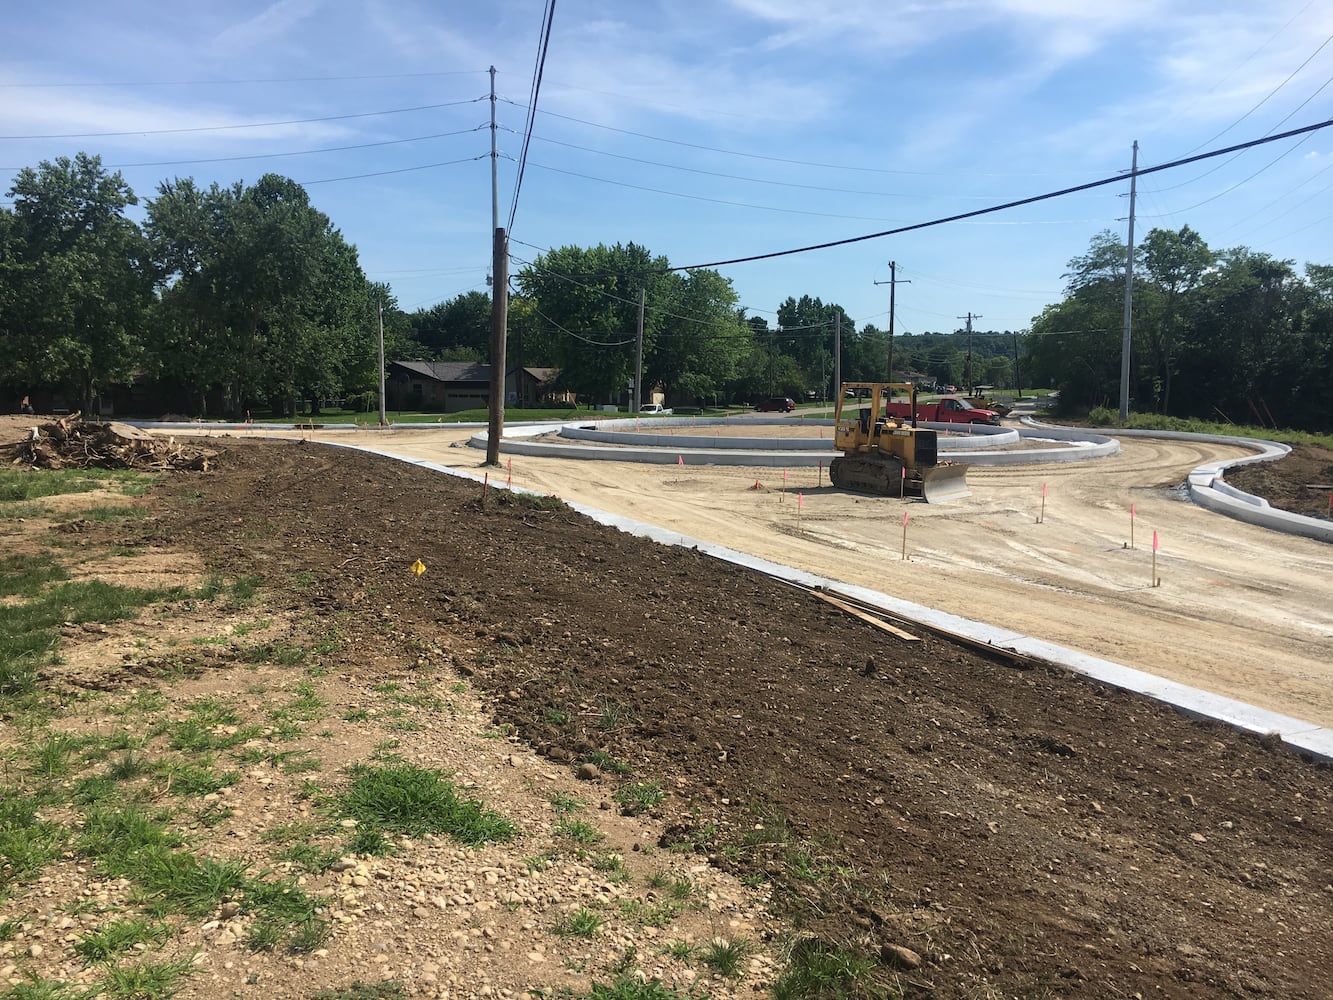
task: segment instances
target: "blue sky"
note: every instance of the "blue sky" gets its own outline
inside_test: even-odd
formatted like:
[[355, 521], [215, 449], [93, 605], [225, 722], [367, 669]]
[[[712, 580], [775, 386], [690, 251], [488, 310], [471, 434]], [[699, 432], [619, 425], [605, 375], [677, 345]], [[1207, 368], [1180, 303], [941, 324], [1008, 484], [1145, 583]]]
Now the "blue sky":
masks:
[[[1128, 172], [1135, 139], [1143, 167], [1333, 118], [1333, 6], [1318, 0], [1122, 0], [1114, 4], [1048, 0], [557, 0], [534, 131], [512, 231], [513, 271], [546, 247], [634, 241], [685, 266], [875, 233]], [[17, 168], [86, 149], [118, 168], [142, 199], [172, 176], [248, 184], [272, 170], [306, 184], [312, 200], [358, 249], [368, 275], [390, 284], [407, 310], [487, 286], [491, 226], [488, 66], [497, 68], [501, 225], [509, 218], [543, 7], [540, 0], [477, 2], [286, 0], [199, 5], [122, 0], [24, 4], [6, 14], [6, 58], [0, 66], [0, 188], [7, 190]], [[956, 330], [971, 311], [978, 329], [1022, 329], [1063, 291], [1065, 267], [1104, 228], [1126, 235], [1127, 182], [966, 222], [780, 259], [723, 267], [746, 307], [770, 320], [782, 298], [806, 294], [841, 303], [856, 323], [887, 324], [889, 260], [898, 264], [897, 332]], [[1214, 249], [1241, 245], [1304, 265], [1333, 263], [1333, 128], [1139, 179], [1136, 232], [1192, 225]]]

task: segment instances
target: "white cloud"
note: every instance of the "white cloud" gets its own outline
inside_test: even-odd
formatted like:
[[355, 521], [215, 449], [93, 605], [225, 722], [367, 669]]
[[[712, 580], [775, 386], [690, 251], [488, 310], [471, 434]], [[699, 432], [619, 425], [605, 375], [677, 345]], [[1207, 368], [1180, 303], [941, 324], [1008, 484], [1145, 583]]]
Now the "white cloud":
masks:
[[284, 36], [296, 25], [313, 15], [322, 5], [322, 0], [276, 0], [257, 15], [223, 30], [214, 38], [214, 46], [226, 50], [248, 50], [265, 45]]

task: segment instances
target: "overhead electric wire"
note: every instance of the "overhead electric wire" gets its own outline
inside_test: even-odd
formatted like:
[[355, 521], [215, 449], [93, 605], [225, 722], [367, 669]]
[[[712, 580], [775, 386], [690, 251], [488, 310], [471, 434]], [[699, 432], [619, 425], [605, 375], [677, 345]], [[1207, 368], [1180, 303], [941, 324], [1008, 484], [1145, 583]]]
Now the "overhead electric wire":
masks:
[[595, 341], [575, 333], [569, 330], [554, 320], [547, 316], [534, 306], [533, 310], [536, 314], [561, 332], [575, 339], [593, 346], [606, 347], [616, 347], [634, 343], [637, 338], [632, 336], [629, 339], [615, 342], [605, 342]]
[[185, 81], [99, 81], [45, 83], [37, 82], [0, 82], [0, 89], [118, 88], [123, 87], [215, 86], [311, 82], [330, 82], [407, 79], [480, 74], [485, 73], [484, 69], [396, 74], [378, 74], [302, 77], [205, 80]]
[[489, 154], [485, 153], [476, 156], [422, 165], [329, 178], [297, 182], [304, 186], [350, 180], [354, 180], [412, 172], [476, 161], [486, 158]]
[[178, 134], [249, 129], [356, 119], [433, 110], [475, 103], [488, 99], [484, 96], [471, 99], [405, 108], [300, 119], [225, 125], [185, 127], [166, 129], [138, 129], [123, 131], [12, 136], [0, 136], [0, 140], [36, 140], [82, 138], [98, 138], [132, 136]]
[[512, 231], [526, 166], [537, 106], [553, 20], [555, 0], [547, 0], [543, 13], [543, 20], [539, 38], [538, 56], [534, 71], [526, 122], [513, 194], [506, 229], [507, 233]]
[[[686, 148], [770, 162], [829, 170], [843, 170], [855, 172], [907, 176], [935, 177], [940, 175], [935, 171], [909, 171], [802, 160], [756, 153], [749, 151], [704, 145], [599, 123], [543, 109], [542, 115], [620, 134]], [[1003, 177], [1022, 176], [1046, 176], [1031, 172], [980, 172], [971, 176]], [[498, 99], [521, 109], [525, 106], [510, 99]]]
[[[1122, 173], [1117, 175], [1062, 189], [950, 216], [938, 218], [889, 230], [783, 250], [716, 261], [668, 268], [672, 271], [681, 271], [699, 268], [712, 268], [788, 256], [853, 244], [933, 227], [1057, 198], [1065, 195], [1123, 182], [1127, 179]], [[1322, 122], [1225, 148], [1175, 160], [1134, 171], [1136, 176], [1148, 175], [1241, 150], [1314, 132], [1333, 125], [1333, 118]]]
[[534, 167], [583, 179], [624, 188], [678, 198], [747, 209], [788, 214], [857, 221], [889, 222], [894, 220], [879, 217], [857, 216], [756, 204], [673, 191], [596, 176], [532, 161]]
[[[476, 132], [488, 127], [484, 124], [473, 128], [435, 134], [333, 147], [325, 147], [314, 149], [238, 155], [231, 156], [163, 161], [149, 161], [128, 163], [106, 164], [107, 169], [121, 169], [226, 162], [260, 159], [273, 159], [286, 157], [348, 151], [433, 140]], [[0, 169], [18, 169], [22, 168], [0, 167]]]
[[1282, 89], [1326, 47], [1333, 41], [1333, 35], [1329, 35], [1316, 50], [1312, 53], [1276, 87], [1257, 103], [1225, 128], [1189, 151], [1191, 153], [1210, 144], [1237, 126], [1266, 103]]

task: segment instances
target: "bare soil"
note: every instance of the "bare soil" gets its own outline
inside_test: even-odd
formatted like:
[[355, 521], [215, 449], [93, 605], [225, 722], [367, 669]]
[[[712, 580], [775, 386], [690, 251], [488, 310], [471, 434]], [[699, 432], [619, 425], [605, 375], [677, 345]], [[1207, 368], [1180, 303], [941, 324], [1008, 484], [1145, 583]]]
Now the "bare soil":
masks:
[[1333, 517], [1333, 449], [1314, 444], [1296, 444], [1287, 456], [1277, 462], [1252, 464], [1228, 470], [1225, 480], [1237, 488], [1267, 500], [1273, 507], [1307, 516], [1328, 519]]
[[[341, 639], [348, 658], [378, 649], [389, 635], [428, 644], [468, 637], [490, 653], [462, 667], [491, 698], [491, 711], [552, 763], [570, 766], [599, 748], [667, 781], [667, 840], [694, 842], [717, 867], [765, 873], [783, 915], [802, 931], [877, 955], [907, 946], [925, 959], [900, 980], [908, 996], [1317, 996], [1333, 977], [1332, 788], [1329, 769], [1254, 739], [1048, 667], [1020, 670], [928, 636], [914, 643], [894, 638], [764, 577], [597, 526], [566, 509], [508, 498], [400, 463], [295, 443], [228, 444], [215, 473], [169, 477], [156, 493], [160, 537], [221, 573], [259, 575], [281, 593], [298, 566], [310, 582], [289, 601], [347, 617]], [[564, 721], [552, 708], [615, 702], [632, 722], [608, 732], [589, 711]], [[831, 864], [820, 876], [793, 864], [784, 839], [819, 844]], [[419, 579], [405, 569], [416, 558], [429, 568]]]
[[[191, 570], [262, 578], [274, 617], [338, 622], [338, 660], [353, 687], [410, 675], [419, 652], [435, 650], [485, 696], [483, 711], [570, 781], [578, 765], [600, 750], [672, 790], [660, 809], [656, 849], [691, 844], [712, 869], [771, 886], [770, 906], [790, 929], [880, 959], [907, 997], [1007, 996], [1314, 997], [1333, 981], [1333, 770], [1280, 747], [1044, 665], [1021, 669], [925, 634], [916, 642], [896, 638], [760, 575], [604, 528], [561, 506], [511, 497], [392, 460], [292, 442], [221, 442], [216, 471], [168, 475], [150, 496], [151, 522], [89, 526], [95, 538], [189, 554]], [[331, 945], [342, 969], [376, 969], [376, 938], [350, 935]], [[231, 989], [235, 996], [303, 995], [271, 978]], [[386, 920], [421, 955], [432, 946], [429, 921], [407, 928]], [[544, 983], [516, 953], [504, 984]], [[217, 676], [242, 668], [225, 657], [200, 657], [196, 667]], [[273, 796], [263, 822], [277, 825], [298, 803]], [[464, 974], [450, 995], [474, 995]], [[737, 903], [751, 930], [762, 919]], [[414, 559], [428, 567], [420, 578], [407, 571]], [[109, 686], [141, 681], [108, 673]]]

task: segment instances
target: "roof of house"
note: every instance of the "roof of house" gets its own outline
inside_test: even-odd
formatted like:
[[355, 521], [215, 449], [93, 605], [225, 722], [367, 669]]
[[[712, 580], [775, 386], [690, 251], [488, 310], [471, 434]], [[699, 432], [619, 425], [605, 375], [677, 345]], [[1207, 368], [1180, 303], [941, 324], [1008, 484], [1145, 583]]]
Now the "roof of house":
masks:
[[391, 363], [417, 375], [442, 382], [488, 382], [490, 377], [490, 365], [469, 362], [404, 361], [396, 361]]
[[[392, 364], [413, 374], [437, 381], [451, 383], [472, 383], [489, 382], [491, 365], [487, 364], [467, 362], [417, 361], [393, 361]], [[525, 367], [521, 369], [526, 372], [541, 386], [552, 382], [558, 377], [560, 369], [551, 367]]]

